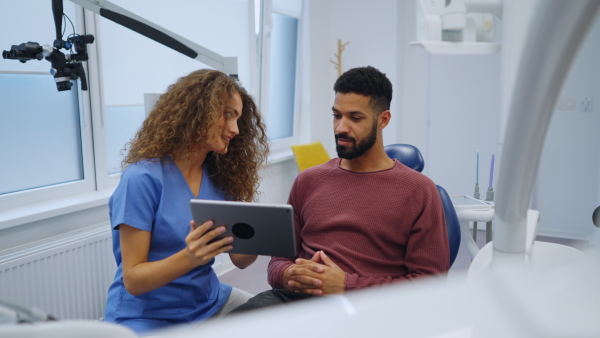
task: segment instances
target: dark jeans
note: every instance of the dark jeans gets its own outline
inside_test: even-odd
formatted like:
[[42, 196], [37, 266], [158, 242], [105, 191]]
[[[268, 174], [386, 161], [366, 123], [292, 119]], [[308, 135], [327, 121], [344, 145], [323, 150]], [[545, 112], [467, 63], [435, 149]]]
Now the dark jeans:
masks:
[[282, 288], [274, 288], [274, 289], [265, 291], [251, 298], [244, 304], [232, 310], [229, 314], [239, 313], [269, 306], [285, 304], [291, 302], [306, 299], [313, 298], [314, 296], [309, 295], [286, 290]]

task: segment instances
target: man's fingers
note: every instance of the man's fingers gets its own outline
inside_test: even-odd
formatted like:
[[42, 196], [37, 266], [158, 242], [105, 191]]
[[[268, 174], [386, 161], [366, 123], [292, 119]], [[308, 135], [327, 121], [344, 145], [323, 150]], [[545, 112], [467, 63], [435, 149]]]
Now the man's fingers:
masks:
[[323, 252], [325, 251], [320, 251], [320, 256], [323, 262], [329, 267], [337, 267], [337, 265]]
[[288, 283], [288, 286], [295, 290], [317, 289], [319, 289], [320, 288], [313, 284], [308, 284], [300, 282], [294, 280], [290, 280]]
[[323, 291], [311, 285], [307, 285], [291, 281], [287, 284], [292, 288], [292, 290], [296, 292], [303, 293], [316, 296], [320, 296], [323, 295]]
[[318, 251], [317, 251], [310, 260], [311, 261], [315, 262], [319, 262], [320, 260], [320, 255]]
[[290, 274], [290, 282], [298, 283], [304, 285], [312, 287], [321, 287], [323, 283], [320, 279], [312, 277], [305, 275], [296, 275]]
[[[324, 271], [324, 269], [322, 265], [308, 260], [301, 259], [297, 259], [296, 261], [296, 265], [299, 265], [303, 269], [320, 273]], [[301, 274], [302, 272], [298, 270], [298, 271], [294, 272], [297, 274]], [[293, 268], [296, 269], [300, 269], [298, 268]]]
[[288, 282], [288, 287], [289, 285], [293, 290], [316, 288], [315, 287], [314, 285], [300, 283], [292, 280], [291, 280], [289, 281]]
[[315, 296], [322, 296], [323, 294], [322, 290], [318, 289], [304, 289], [300, 292], [307, 294]]

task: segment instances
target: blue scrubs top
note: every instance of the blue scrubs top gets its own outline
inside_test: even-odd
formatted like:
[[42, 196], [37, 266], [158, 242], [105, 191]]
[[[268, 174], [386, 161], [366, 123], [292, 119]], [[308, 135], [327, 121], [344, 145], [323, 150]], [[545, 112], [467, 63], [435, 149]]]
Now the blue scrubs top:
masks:
[[[114, 280], [109, 289], [104, 320], [126, 325], [138, 333], [175, 324], [201, 320], [211, 317], [225, 304], [231, 292], [231, 286], [220, 283], [212, 267], [214, 259], [202, 266], [195, 268], [186, 274], [164, 286], [138, 296], [131, 295], [125, 288], [123, 282], [119, 231], [118, 224], [125, 224], [152, 233], [147, 261], [156, 261], [168, 257], [186, 247], [185, 239], [190, 231], [190, 222], [192, 218], [189, 203], [190, 199], [195, 198], [178, 167], [171, 161], [141, 161], [128, 167], [123, 173], [118, 186], [109, 201], [114, 256], [118, 267]], [[214, 187], [205, 168], [198, 198], [212, 200], [223, 200], [225, 195]]]

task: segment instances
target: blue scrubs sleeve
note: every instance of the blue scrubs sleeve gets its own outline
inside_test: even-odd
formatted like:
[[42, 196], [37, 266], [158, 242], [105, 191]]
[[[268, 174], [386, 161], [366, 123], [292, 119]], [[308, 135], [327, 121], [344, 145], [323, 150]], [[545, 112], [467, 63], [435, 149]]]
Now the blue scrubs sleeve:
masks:
[[162, 183], [157, 175], [146, 168], [135, 165], [128, 167], [123, 174], [119, 185], [112, 196], [109, 202], [110, 206], [110, 216], [113, 229], [118, 229], [118, 224], [125, 224], [146, 231], [151, 231], [159, 203], [162, 190]]

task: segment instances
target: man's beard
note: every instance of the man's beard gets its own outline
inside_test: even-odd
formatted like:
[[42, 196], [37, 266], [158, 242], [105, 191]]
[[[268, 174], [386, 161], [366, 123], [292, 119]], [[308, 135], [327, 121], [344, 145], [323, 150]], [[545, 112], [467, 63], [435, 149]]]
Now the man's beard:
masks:
[[[367, 151], [372, 148], [377, 138], [377, 123], [374, 123], [373, 128], [370, 133], [366, 138], [361, 141], [357, 143], [355, 138], [350, 137], [346, 134], [335, 134], [336, 144], [336, 150], [339, 157], [345, 159], [351, 160], [356, 158], [362, 155]], [[337, 140], [340, 138], [348, 139], [354, 142], [354, 147], [339, 146]]]

